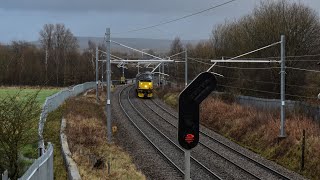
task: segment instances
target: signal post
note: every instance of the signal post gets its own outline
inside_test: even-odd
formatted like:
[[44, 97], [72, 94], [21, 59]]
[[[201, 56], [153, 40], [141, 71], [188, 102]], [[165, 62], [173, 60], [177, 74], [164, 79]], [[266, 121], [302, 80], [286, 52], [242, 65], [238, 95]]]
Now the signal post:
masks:
[[190, 161], [191, 153], [191, 149], [197, 145], [199, 141], [199, 105], [216, 87], [217, 82], [215, 77], [212, 73], [208, 72], [203, 72], [196, 77], [181, 93], [179, 96], [179, 116], [178, 135], [178, 139], [179, 143], [185, 150], [185, 180], [190, 180], [190, 168], [191, 164]]

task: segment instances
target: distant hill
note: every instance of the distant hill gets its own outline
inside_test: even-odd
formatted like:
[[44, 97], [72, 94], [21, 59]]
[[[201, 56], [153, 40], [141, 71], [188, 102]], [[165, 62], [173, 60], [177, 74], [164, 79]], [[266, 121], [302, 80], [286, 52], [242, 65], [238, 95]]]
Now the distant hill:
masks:
[[[113, 38], [111, 39], [115, 41], [129, 46], [138, 49], [151, 49], [158, 53], [165, 53], [169, 51], [170, 50], [170, 46], [173, 40], [161, 39], [155, 39], [135, 38]], [[80, 49], [84, 49], [88, 47], [88, 41], [90, 40], [98, 43], [102, 43], [105, 39], [101, 37], [77, 37], [80, 48]], [[189, 43], [194, 44], [198, 43], [201, 40], [182, 40], [182, 43], [185, 44]], [[113, 45], [111, 46], [113, 50], [126, 50], [120, 47], [122, 46], [120, 46], [115, 44], [111, 44]]]
[[[143, 49], [151, 49], [158, 53], [162, 54], [163, 53], [167, 53], [170, 49], [171, 44], [173, 40], [163, 39], [156, 39], [136, 38], [112, 38], [112, 40], [123, 44], [140, 50]], [[83, 49], [88, 48], [88, 41], [90, 40], [99, 44], [105, 41], [103, 37], [77, 37], [78, 43], [80, 47], [80, 50], [85, 50]], [[128, 49], [127, 49], [115, 44], [112, 44], [111, 48], [113, 50], [129, 52]], [[201, 41], [202, 40], [181, 40], [184, 45], [190, 43], [194, 45]], [[40, 42], [38, 41], [34, 41], [30, 43], [32, 43], [38, 46], [40, 46]]]

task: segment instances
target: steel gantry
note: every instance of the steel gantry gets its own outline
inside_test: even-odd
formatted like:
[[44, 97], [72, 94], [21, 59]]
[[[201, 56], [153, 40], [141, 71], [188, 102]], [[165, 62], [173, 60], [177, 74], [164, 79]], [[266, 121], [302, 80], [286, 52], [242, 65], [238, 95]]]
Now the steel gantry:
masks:
[[[214, 64], [213, 63], [207, 71], [208, 72], [210, 72], [213, 67], [219, 62], [230, 63], [271, 63], [276, 62], [281, 64], [281, 72], [280, 70], [281, 78], [281, 86], [280, 90], [281, 98], [281, 103], [280, 105], [281, 109], [281, 113], [280, 132], [279, 137], [282, 138], [286, 137], [285, 128], [285, 36], [281, 34], [281, 40], [277, 42], [271, 44], [252, 51], [243, 54], [229, 59], [223, 60], [225, 59], [219, 60], [211, 60]], [[244, 56], [263, 50], [277, 45], [280, 44], [281, 46], [281, 59], [280, 61], [274, 60], [235, 60], [237, 59]]]
[[[111, 39], [111, 35], [110, 28], [107, 28], [105, 34], [107, 47], [106, 52], [98, 49], [97, 47], [96, 50], [96, 81], [97, 85], [96, 88], [96, 92], [97, 102], [98, 100], [98, 83], [99, 79], [98, 74], [98, 63], [99, 61], [104, 62], [106, 62], [107, 66], [106, 70], [107, 90], [106, 103], [107, 125], [107, 137], [108, 143], [112, 143], [112, 135], [111, 102], [111, 64], [117, 64], [117, 68], [122, 68], [123, 72], [123, 76], [124, 74], [124, 68], [130, 64], [137, 64], [138, 68], [141, 64], [143, 64], [150, 69], [150, 65], [154, 65], [153, 69], [152, 69], [151, 73], [156, 73], [155, 71], [158, 67], [159, 69], [159, 75], [165, 75], [163, 71], [161, 74], [160, 66], [164, 63], [172, 63], [175, 61], [168, 59], [164, 59], [137, 49], [128, 46], [117, 42], [112, 40]], [[153, 59], [146, 60], [132, 59], [124, 59], [111, 54], [111, 43], [118, 45], [123, 47], [149, 56], [153, 58]], [[99, 52], [103, 53], [106, 55], [106, 59], [101, 59], [100, 61], [98, 57]], [[102, 69], [102, 74], [104, 74], [103, 70]], [[103, 67], [103, 62], [102, 65]]]

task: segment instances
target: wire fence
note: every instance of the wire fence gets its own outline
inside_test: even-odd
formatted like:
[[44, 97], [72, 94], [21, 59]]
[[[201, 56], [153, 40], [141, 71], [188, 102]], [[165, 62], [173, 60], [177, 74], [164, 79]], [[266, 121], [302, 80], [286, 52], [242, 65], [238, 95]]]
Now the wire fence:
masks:
[[18, 179], [23, 180], [34, 180], [43, 179], [52, 180], [54, 179], [53, 174], [54, 174], [53, 163], [53, 145], [50, 143], [48, 143], [48, 146], [44, 154], [36, 160], [35, 161], [29, 168], [21, 178]]
[[[268, 110], [276, 110], [280, 108], [281, 104], [279, 99], [269, 99], [259, 98], [247, 96], [237, 96], [236, 99], [237, 103], [248, 106], [251, 106], [259, 109]], [[312, 118], [312, 119], [320, 124], [320, 106], [312, 105], [308, 103], [299, 101], [296, 101], [286, 100], [286, 110], [291, 113], [298, 112], [302, 112], [308, 116]]]
[[[49, 142], [46, 150], [44, 154], [33, 162], [33, 163], [24, 174], [22, 177], [18, 178], [18, 180], [39, 180], [44, 179], [49, 180], [53, 180], [53, 145], [50, 143]], [[10, 178], [8, 178], [8, 171], [6, 170], [2, 175], [2, 180], [10, 180]]]
[[61, 105], [62, 105], [65, 100], [71, 97], [72, 97], [76, 96], [85, 91], [89, 89], [95, 88], [96, 84], [96, 82], [88, 82], [81, 84], [77, 85], [72, 88], [68, 88], [64, 89], [57, 93], [51, 96], [47, 97], [45, 102], [42, 108], [42, 111], [40, 116], [38, 132], [39, 138], [39, 149], [40, 155], [44, 153], [44, 146], [43, 131], [44, 125], [46, 121], [47, 115], [51, 112], [55, 110]]

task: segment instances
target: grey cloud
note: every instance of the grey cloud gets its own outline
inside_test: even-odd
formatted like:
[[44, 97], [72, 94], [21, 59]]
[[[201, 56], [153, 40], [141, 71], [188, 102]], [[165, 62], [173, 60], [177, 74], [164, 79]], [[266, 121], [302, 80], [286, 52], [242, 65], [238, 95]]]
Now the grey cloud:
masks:
[[[6, 9], [25, 10], [53, 11], [70, 11], [75, 12], [90, 11], [113, 12], [145, 12], [149, 13], [151, 12], [155, 13], [159, 12], [163, 13], [188, 12], [191, 10], [198, 10], [202, 8], [208, 7], [215, 4], [223, 2], [219, 0], [0, 0], [0, 8]], [[201, 3], [198, 2], [201, 1]]]
[[[26, 10], [49, 11], [79, 12], [91, 11], [108, 12], [131, 12], [154, 13], [181, 13], [192, 12], [225, 2], [228, 0], [0, 0], [0, 8], [7, 10]], [[306, 4], [314, 8], [319, 8], [320, 4], [320, 0], [289, 0], [292, 1], [299, 1], [304, 4]], [[252, 3], [252, 1], [256, 4], [261, 1], [266, 1], [266, 0], [238, 0], [230, 4], [237, 4], [237, 6], [245, 6]]]

